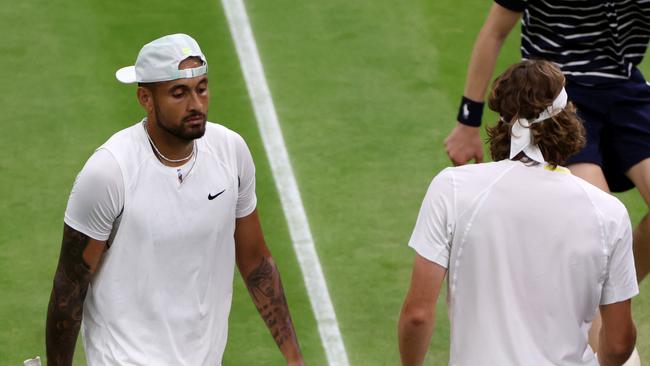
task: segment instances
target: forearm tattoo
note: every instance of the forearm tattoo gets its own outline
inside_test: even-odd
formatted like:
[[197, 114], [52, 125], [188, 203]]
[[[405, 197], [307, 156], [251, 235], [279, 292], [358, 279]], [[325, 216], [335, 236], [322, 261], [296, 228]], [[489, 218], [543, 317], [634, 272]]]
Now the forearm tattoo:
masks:
[[83, 304], [91, 277], [90, 267], [86, 264], [83, 258], [83, 253], [89, 242], [89, 238], [85, 235], [65, 225], [59, 262], [54, 279], [53, 287], [49, 303], [46, 324], [46, 342], [48, 365], [71, 365], [76, 342], [82, 319]]
[[258, 311], [265, 322], [277, 344], [281, 348], [286, 341], [294, 342], [297, 347], [297, 339], [293, 326], [287, 303], [277, 268], [271, 258], [263, 257], [258, 267], [253, 270], [246, 279], [246, 283]]

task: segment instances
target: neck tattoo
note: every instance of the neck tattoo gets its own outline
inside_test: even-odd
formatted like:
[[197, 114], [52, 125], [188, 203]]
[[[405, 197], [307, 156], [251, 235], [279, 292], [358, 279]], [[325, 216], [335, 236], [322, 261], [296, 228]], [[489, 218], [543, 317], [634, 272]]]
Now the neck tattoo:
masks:
[[192, 150], [189, 155], [183, 158], [179, 159], [172, 159], [168, 158], [162, 154], [156, 146], [151, 137], [148, 131], [147, 121], [146, 118], [143, 122], [143, 126], [148, 140], [158, 156], [163, 160], [170, 163], [176, 163], [185, 162], [192, 158], [195, 154], [196, 148], [196, 142], [194, 139], [193, 143]]

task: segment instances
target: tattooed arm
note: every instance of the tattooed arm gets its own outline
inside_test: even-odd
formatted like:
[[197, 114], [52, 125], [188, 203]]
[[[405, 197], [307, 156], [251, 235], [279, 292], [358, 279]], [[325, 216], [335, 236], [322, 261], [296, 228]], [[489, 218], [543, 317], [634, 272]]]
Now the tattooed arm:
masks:
[[82, 318], [83, 305], [90, 280], [104, 252], [105, 242], [93, 239], [73, 229], [65, 224], [58, 266], [56, 271], [48, 309], [46, 325], [46, 351], [49, 365], [71, 365]]
[[256, 209], [249, 215], [243, 218], [237, 219], [235, 232], [236, 254], [237, 265], [245, 281], [253, 301], [257, 309], [289, 365], [304, 365], [302, 357], [283, 289], [278, 270], [264, 241]]

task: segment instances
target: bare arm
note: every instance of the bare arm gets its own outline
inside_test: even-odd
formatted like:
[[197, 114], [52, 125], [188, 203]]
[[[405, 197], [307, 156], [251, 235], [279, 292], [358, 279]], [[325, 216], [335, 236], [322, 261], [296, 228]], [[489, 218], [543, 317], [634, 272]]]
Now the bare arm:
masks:
[[413, 268], [410, 288], [402, 308], [398, 326], [399, 346], [402, 365], [422, 365], [424, 360], [431, 337], [435, 321], [435, 309], [442, 283], [446, 274], [447, 269], [416, 254]]
[[[497, 59], [503, 43], [520, 17], [521, 13], [511, 11], [494, 2], [482, 28], [477, 37], [470, 59], [464, 93], [465, 97], [476, 102], [483, 102], [488, 85], [493, 74]], [[459, 122], [445, 140], [445, 147], [453, 165], [462, 165], [473, 159], [480, 163], [483, 159], [483, 152], [478, 127], [467, 126]]]
[[237, 265], [257, 309], [289, 365], [304, 365], [303, 360], [282, 285], [279, 272], [264, 241], [257, 210], [243, 218], [237, 219], [235, 232], [236, 254]]
[[636, 339], [636, 329], [631, 316], [631, 300], [628, 300], [607, 305], [600, 306], [600, 311], [602, 319], [602, 326], [600, 331], [599, 346], [597, 354], [601, 366], [618, 366], [622, 365], [626, 362], [633, 351]]
[[92, 239], [64, 224], [64, 230], [61, 250], [57, 269], [55, 275], [48, 309], [46, 325], [46, 352], [49, 365], [71, 365], [73, 358], [76, 342], [82, 318], [83, 306], [89, 283], [103, 254], [105, 247], [105, 242]]
[[487, 18], [477, 37], [471, 56], [469, 65], [464, 93], [465, 96], [475, 101], [483, 101], [489, 83], [494, 70], [499, 53], [504, 42], [511, 31], [520, 18], [521, 13], [509, 10], [496, 3], [493, 3]]

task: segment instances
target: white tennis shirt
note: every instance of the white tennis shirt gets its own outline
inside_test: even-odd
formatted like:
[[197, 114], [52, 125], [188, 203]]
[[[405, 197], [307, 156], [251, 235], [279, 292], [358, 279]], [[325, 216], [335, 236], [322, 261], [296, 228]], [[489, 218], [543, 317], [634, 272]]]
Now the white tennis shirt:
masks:
[[256, 207], [254, 164], [246, 144], [239, 135], [222, 126], [207, 122], [205, 135], [197, 141], [196, 161], [185, 164], [183, 182], [179, 182], [177, 169], [165, 166], [156, 158], [148, 141], [142, 122], [118, 132], [94, 153], [77, 177], [71, 193], [65, 215], [67, 225], [97, 240], [108, 240], [109, 247], [92, 281], [85, 300], [83, 318], [83, 336], [88, 365], [219, 365], [226, 342], [228, 316], [231, 304], [235, 258], [234, 237], [235, 219], [249, 215]]
[[448, 269], [448, 308], [451, 326], [451, 353], [449, 365], [461, 366], [560, 365], [599, 365], [587, 341], [587, 334], [598, 306], [627, 300], [638, 293], [633, 257], [630, 221], [625, 207], [613, 196], [572, 175], [566, 168], [550, 169], [542, 166], [532, 167], [517, 161], [504, 161], [447, 168], [434, 178], [425, 197], [409, 244], [419, 255]]

